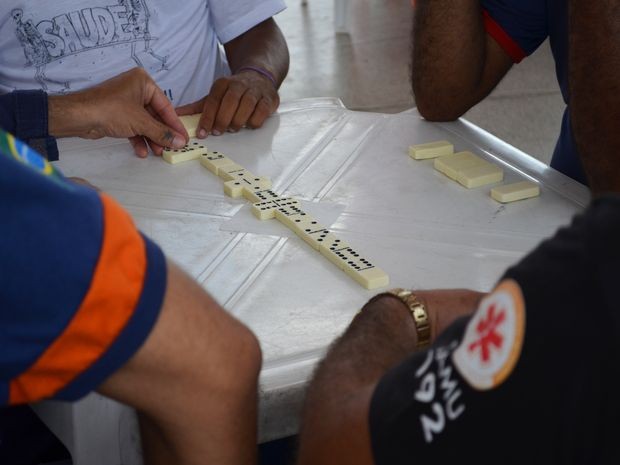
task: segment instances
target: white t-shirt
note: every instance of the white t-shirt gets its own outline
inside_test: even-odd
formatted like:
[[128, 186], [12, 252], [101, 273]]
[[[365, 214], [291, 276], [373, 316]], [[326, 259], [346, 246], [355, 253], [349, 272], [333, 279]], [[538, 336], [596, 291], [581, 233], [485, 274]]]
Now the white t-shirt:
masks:
[[147, 70], [176, 106], [196, 101], [206, 95], [215, 79], [230, 73], [221, 44], [226, 43], [286, 8], [282, 0], [0, 0], [0, 94], [19, 89], [43, 89], [50, 93], [69, 92], [89, 87], [139, 65]]

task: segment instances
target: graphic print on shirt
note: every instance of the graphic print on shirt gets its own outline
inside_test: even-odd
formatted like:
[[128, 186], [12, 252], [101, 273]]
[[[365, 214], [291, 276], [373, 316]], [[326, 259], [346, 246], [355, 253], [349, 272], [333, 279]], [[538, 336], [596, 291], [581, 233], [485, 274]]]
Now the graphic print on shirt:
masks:
[[525, 328], [525, 312], [524, 299], [519, 286], [515, 281], [505, 280], [490, 295], [482, 301], [479, 308], [468, 324], [462, 342], [453, 354], [453, 362], [460, 373], [473, 388], [480, 390], [492, 389], [503, 383], [512, 372], [519, 358], [523, 343]]
[[150, 44], [158, 39], [150, 35], [149, 24], [151, 16], [147, 4], [147, 0], [118, 0], [117, 4], [87, 8], [58, 15], [51, 19], [42, 19], [35, 24], [34, 19], [25, 19], [23, 10], [18, 8], [11, 11], [11, 16], [16, 25], [15, 33], [24, 51], [27, 66], [35, 67], [35, 79], [44, 91], [48, 91], [48, 84], [56, 84], [62, 87], [61, 91], [69, 90], [69, 83], [56, 81], [47, 77], [45, 73], [47, 65], [66, 57], [106, 47], [117, 47], [121, 45], [130, 45], [130, 56], [137, 66], [145, 68], [144, 57], [148, 56], [157, 61], [160, 70], [167, 70], [168, 56], [157, 55]]
[[419, 420], [425, 442], [430, 443], [446, 429], [449, 423], [457, 420], [467, 410], [462, 398], [462, 391], [458, 378], [454, 373], [451, 362], [451, 356], [458, 345], [458, 341], [452, 341], [448, 345], [438, 346], [428, 351], [425, 361], [415, 372], [415, 377], [418, 382], [418, 386], [413, 395], [415, 401], [427, 407], [421, 409]]

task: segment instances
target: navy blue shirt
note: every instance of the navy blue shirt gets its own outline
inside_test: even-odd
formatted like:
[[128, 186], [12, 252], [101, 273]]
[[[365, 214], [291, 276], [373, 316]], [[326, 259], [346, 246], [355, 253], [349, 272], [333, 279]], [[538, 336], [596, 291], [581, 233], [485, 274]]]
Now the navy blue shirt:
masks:
[[598, 198], [567, 227], [560, 229], [553, 238], [545, 241], [519, 263], [509, 269], [493, 292], [484, 299], [473, 316], [460, 319], [443, 332], [429, 349], [415, 354], [388, 372], [378, 384], [371, 403], [369, 421], [375, 465], [446, 464], [619, 464], [620, 460], [618, 438], [620, 411], [616, 381], [620, 375], [620, 317], [617, 294], [620, 259], [620, 195]]
[[58, 160], [58, 150], [55, 138], [51, 137], [48, 132], [48, 113], [47, 94], [40, 90], [16, 91], [8, 94], [0, 95], [0, 127], [34, 147], [51, 161]]
[[[532, 54], [548, 37], [556, 65], [556, 73], [565, 103], [569, 106], [568, 61], [568, 2], [564, 0], [481, 0], [484, 9], [486, 30], [508, 54], [516, 64], [526, 56]], [[587, 184], [585, 175], [572, 133], [568, 108], [564, 114], [559, 138], [551, 162], [552, 167], [583, 184]]]

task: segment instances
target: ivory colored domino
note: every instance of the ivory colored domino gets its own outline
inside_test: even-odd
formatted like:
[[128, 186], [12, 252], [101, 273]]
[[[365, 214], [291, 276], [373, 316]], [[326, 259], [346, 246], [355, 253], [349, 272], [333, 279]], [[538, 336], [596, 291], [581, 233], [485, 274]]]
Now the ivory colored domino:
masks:
[[256, 176], [244, 176], [240, 178], [228, 181], [224, 183], [224, 190], [225, 194], [233, 198], [237, 198], [242, 196], [246, 197], [246, 192], [265, 190], [271, 188], [271, 182], [268, 178], [264, 178]]
[[275, 218], [280, 222], [290, 229], [293, 229], [294, 219], [299, 219], [309, 215], [305, 212], [298, 206], [294, 205], [290, 205], [292, 206], [280, 207], [275, 210]]
[[162, 156], [165, 161], [171, 164], [176, 164], [200, 158], [207, 151], [207, 147], [201, 144], [194, 142], [187, 145], [181, 149], [163, 149]]
[[319, 251], [321, 245], [325, 245], [327, 243], [336, 241], [340, 242], [336, 235], [332, 233], [327, 229], [324, 229], [312, 232], [300, 236], [303, 240], [316, 250]]
[[491, 190], [491, 197], [497, 201], [503, 203], [507, 203], [525, 199], [535, 197], [540, 195], [540, 189], [538, 185], [529, 181], [520, 182], [498, 186]]
[[342, 251], [349, 248], [349, 244], [338, 238], [335, 234], [331, 233], [325, 238], [325, 242], [319, 245], [319, 253], [329, 260], [335, 265], [342, 270], [344, 266], [343, 258], [344, 256]]
[[253, 204], [251, 210], [255, 217], [261, 220], [271, 219], [275, 217], [275, 212], [278, 208], [282, 207], [293, 206], [299, 206], [299, 202], [295, 199], [289, 198], [284, 198], [277, 200], [270, 200], [261, 202], [257, 202]]
[[242, 190], [242, 194], [246, 200], [252, 202], [255, 198], [253, 194], [264, 190], [271, 189], [272, 183], [270, 179], [265, 177], [255, 176], [250, 178], [243, 177], [242, 179], [247, 183]]
[[233, 162], [232, 164], [225, 165], [218, 169], [218, 173], [217, 174], [222, 180], [227, 181], [244, 177], [251, 177], [255, 176], [239, 164]]
[[357, 271], [347, 272], [347, 274], [364, 287], [369, 290], [388, 286], [389, 284], [389, 276], [380, 268], [373, 266], [373, 267]]
[[434, 168], [447, 176], [451, 179], [456, 180], [459, 171], [477, 166], [486, 163], [486, 161], [474, 154], [468, 151], [462, 151], [464, 152], [459, 152], [453, 155], [448, 155], [435, 159], [434, 164]]
[[503, 170], [497, 166], [491, 163], [485, 162], [485, 164], [462, 170], [458, 172], [457, 181], [462, 185], [470, 189], [494, 183], [501, 182], [503, 179]]
[[226, 166], [236, 164], [233, 160], [218, 152], [213, 152], [209, 151], [201, 156], [201, 164], [214, 174], [217, 175], [220, 168], [222, 168]]
[[[298, 236], [364, 287], [369, 290], [389, 284], [389, 277], [380, 269], [361, 256], [335, 235], [302, 210], [298, 200], [291, 198], [283, 198], [271, 190], [272, 184], [268, 178], [256, 176], [221, 153], [207, 151], [205, 147], [195, 142], [202, 152], [198, 152], [201, 164], [224, 180], [224, 193], [233, 198], [243, 197], [252, 202], [252, 213], [261, 220], [275, 218], [295, 232]], [[186, 153], [195, 151], [186, 148], [179, 151], [177, 157], [189, 157]]]
[[434, 158], [453, 154], [454, 150], [453, 144], [447, 141], [437, 141], [435, 142], [413, 145], [409, 147], [409, 156], [414, 159], [418, 160]]
[[389, 285], [389, 278], [387, 274], [364, 257], [351, 247], [347, 247], [333, 252], [336, 258], [334, 262], [339, 267], [348, 275], [360, 284], [367, 289], [373, 289]]
[[270, 189], [265, 189], [267, 190], [256, 191], [249, 193], [244, 197], [249, 201], [253, 203], [264, 202], [269, 200], [273, 200], [284, 199]]
[[291, 224], [290, 229], [303, 239], [306, 240], [305, 236], [326, 229], [325, 227], [318, 222], [315, 218], [308, 214], [304, 215], [298, 215], [297, 217], [291, 218]]
[[187, 131], [190, 138], [195, 138], [197, 134], [197, 128], [200, 120], [201, 114], [199, 114], [180, 116], [179, 118]]

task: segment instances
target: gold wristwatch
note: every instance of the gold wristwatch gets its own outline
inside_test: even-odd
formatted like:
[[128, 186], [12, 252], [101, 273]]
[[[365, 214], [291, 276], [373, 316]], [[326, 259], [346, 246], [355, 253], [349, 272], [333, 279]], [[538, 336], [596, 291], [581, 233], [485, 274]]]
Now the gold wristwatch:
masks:
[[398, 288], [387, 291], [389, 293], [399, 298], [409, 309], [413, 318], [418, 338], [416, 347], [421, 348], [425, 348], [430, 345], [431, 337], [431, 328], [428, 313], [423, 305], [412, 291]]

